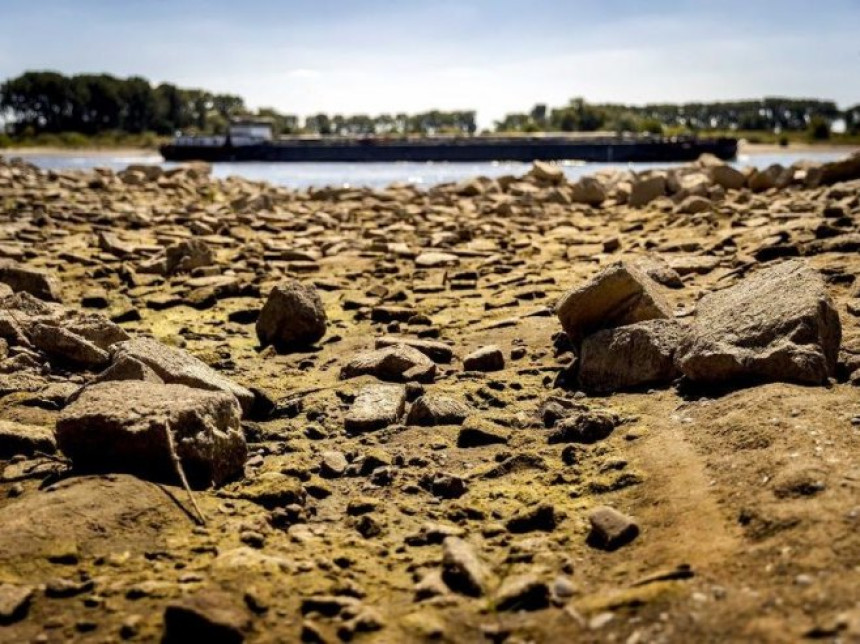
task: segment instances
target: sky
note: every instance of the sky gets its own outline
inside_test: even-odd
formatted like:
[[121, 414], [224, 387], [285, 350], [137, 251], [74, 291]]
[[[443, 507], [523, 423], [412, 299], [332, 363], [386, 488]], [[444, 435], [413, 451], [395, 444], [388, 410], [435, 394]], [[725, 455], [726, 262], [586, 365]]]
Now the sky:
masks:
[[507, 113], [528, 111], [534, 104], [562, 105], [577, 95], [593, 102], [649, 103], [786, 96], [834, 99], [842, 107], [860, 103], [860, 0], [198, 0], [0, 0], [0, 80], [31, 70], [144, 76], [150, 80], [241, 95], [250, 108], [268, 107], [303, 116], [321, 111], [333, 114], [416, 112], [432, 109], [475, 109], [484, 128]]

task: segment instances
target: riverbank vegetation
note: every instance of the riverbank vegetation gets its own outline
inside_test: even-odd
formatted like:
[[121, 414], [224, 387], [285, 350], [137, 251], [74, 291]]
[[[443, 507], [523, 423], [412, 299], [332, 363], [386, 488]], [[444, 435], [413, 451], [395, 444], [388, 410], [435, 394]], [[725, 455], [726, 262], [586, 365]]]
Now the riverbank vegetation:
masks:
[[[249, 109], [241, 96], [180, 87], [167, 83], [153, 85], [142, 77], [119, 78], [105, 74], [62, 75], [56, 72], [27, 72], [0, 85], [0, 147], [104, 148], [119, 147], [155, 148], [177, 132], [196, 134], [224, 134], [232, 118], [245, 117], [270, 119], [276, 135], [394, 136], [448, 134], [470, 136], [478, 132], [474, 110], [432, 110], [417, 114], [348, 115], [319, 113], [302, 118], [270, 108]], [[832, 100], [775, 98], [702, 103], [631, 105], [589, 102], [577, 97], [564, 106], [552, 107], [539, 103], [527, 112], [509, 114], [493, 124], [492, 133], [525, 134], [545, 132], [599, 132], [668, 135], [734, 136], [755, 143], [785, 144], [818, 142], [860, 144], [860, 105], [841, 110]]]

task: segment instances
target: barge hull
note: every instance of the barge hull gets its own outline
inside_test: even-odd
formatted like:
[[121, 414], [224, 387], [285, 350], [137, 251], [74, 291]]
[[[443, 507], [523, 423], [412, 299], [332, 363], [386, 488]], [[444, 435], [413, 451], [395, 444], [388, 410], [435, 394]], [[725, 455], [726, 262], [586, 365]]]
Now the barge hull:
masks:
[[162, 156], [169, 161], [202, 161], [323, 162], [471, 162], [508, 161], [531, 162], [535, 160], [576, 160], [601, 163], [654, 162], [692, 161], [704, 153], [710, 153], [725, 161], [735, 158], [737, 151], [737, 141], [733, 139], [629, 141], [566, 141], [562, 139], [529, 141], [464, 139], [448, 141], [330, 141], [322, 140], [300, 141], [273, 141], [241, 146], [215, 146], [180, 144], [169, 144], [161, 147]]

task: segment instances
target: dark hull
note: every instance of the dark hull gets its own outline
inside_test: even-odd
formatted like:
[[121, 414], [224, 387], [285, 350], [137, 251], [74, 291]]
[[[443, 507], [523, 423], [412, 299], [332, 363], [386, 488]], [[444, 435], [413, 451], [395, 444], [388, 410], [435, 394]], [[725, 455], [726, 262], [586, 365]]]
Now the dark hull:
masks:
[[736, 158], [737, 141], [733, 139], [664, 139], [642, 140], [605, 139], [577, 140], [560, 138], [546, 139], [490, 139], [472, 138], [439, 140], [346, 140], [340, 139], [284, 140], [241, 146], [166, 145], [161, 147], [162, 156], [169, 161], [192, 161], [337, 162], [473, 162], [495, 161], [574, 160], [611, 163], [692, 161], [707, 152], [725, 160]]

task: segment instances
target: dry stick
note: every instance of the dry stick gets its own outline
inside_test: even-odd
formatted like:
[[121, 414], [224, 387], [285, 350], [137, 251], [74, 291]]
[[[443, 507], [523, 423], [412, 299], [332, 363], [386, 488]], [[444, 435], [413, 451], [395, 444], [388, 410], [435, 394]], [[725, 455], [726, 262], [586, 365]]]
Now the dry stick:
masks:
[[172, 432], [168, 426], [165, 431], [167, 438], [168, 451], [177, 473], [194, 509], [197, 513], [200, 525], [206, 526], [206, 519], [195, 499], [185, 474], [180, 460], [178, 456], [173, 438]]

